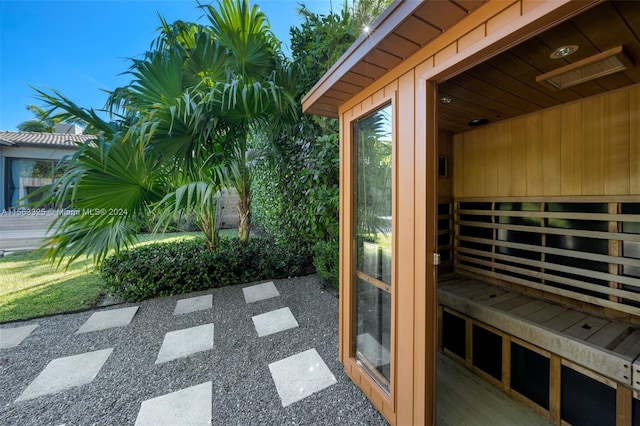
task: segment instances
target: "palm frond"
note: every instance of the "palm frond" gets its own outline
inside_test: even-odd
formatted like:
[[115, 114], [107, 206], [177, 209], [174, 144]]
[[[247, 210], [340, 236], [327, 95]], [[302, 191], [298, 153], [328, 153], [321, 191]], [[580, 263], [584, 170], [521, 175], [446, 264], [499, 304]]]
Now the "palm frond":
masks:
[[86, 108], [80, 107], [56, 90], [50, 89], [50, 93], [31, 87], [37, 94], [36, 98], [44, 103], [48, 109], [45, 110], [48, 117], [58, 119], [63, 122], [69, 121], [73, 122], [79, 119], [90, 125], [99, 131], [103, 132], [106, 137], [110, 137], [120, 130], [116, 122], [108, 122], [102, 119], [93, 108]]
[[150, 205], [158, 201], [165, 192], [165, 182], [163, 178], [162, 163], [152, 157], [146, 155], [142, 139], [124, 141], [118, 137], [110, 141], [100, 138], [93, 144], [85, 144], [74, 156], [63, 176], [49, 188], [49, 201], [61, 208], [67, 207], [76, 214], [57, 216], [49, 229], [54, 233], [45, 241], [46, 255], [52, 260], [57, 260], [59, 265], [66, 258], [67, 266], [81, 254], [92, 256], [100, 264], [112, 249], [116, 254], [135, 239], [135, 231], [139, 226], [140, 218], [145, 217]]

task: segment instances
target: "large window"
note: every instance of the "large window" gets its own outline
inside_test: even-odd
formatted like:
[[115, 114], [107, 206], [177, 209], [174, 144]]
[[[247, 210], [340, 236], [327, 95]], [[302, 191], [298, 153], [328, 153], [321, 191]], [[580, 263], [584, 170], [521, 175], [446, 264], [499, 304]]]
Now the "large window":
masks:
[[357, 248], [355, 297], [357, 321], [353, 321], [357, 338], [354, 344], [356, 357], [373, 378], [388, 392], [391, 372], [391, 287], [393, 279], [392, 274], [392, 128], [391, 105], [388, 105], [354, 122], [353, 129], [356, 162], [355, 167], [356, 188], [355, 201], [355, 243]]
[[55, 178], [60, 176], [62, 169], [57, 167], [57, 161], [53, 160], [29, 159], [25, 159], [7, 158], [7, 169], [5, 195], [5, 205], [10, 208], [19, 208], [29, 202], [34, 202], [38, 200], [39, 196], [32, 193], [39, 188], [45, 185], [53, 183]]

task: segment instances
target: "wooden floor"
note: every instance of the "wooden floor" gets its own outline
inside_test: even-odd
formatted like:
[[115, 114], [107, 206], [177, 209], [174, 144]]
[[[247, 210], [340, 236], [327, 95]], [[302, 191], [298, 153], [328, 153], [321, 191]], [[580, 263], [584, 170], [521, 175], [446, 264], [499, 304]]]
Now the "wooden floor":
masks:
[[442, 426], [510, 426], [515, 425], [522, 426], [553, 425], [534, 410], [512, 399], [505, 394], [448, 357], [438, 352], [437, 377], [437, 413], [436, 424]]

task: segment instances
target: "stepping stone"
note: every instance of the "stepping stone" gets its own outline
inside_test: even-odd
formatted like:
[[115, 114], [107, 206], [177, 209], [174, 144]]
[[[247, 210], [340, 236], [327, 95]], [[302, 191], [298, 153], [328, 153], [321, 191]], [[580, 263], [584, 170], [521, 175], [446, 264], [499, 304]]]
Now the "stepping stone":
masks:
[[135, 306], [132, 307], [95, 312], [89, 318], [75, 333], [78, 334], [101, 330], [118, 327], [122, 327], [128, 325], [139, 308]]
[[0, 349], [6, 349], [11, 348], [17, 346], [33, 332], [39, 325], [37, 324], [23, 326], [10, 328], [0, 328]]
[[272, 281], [266, 283], [260, 284], [249, 287], [243, 288], [244, 297], [246, 303], [250, 303], [267, 299], [280, 296], [280, 294]]
[[205, 295], [186, 299], [178, 300], [174, 313], [174, 315], [184, 314], [193, 312], [212, 308], [212, 296], [211, 294]]
[[28, 400], [42, 396], [55, 393], [90, 383], [93, 381], [112, 352], [113, 348], [106, 349], [52, 360], [36, 378], [22, 393], [16, 400], [16, 402]]
[[259, 337], [265, 336], [289, 329], [294, 328], [299, 326], [295, 318], [288, 307], [283, 308], [251, 317]]
[[281, 360], [268, 365], [283, 407], [285, 407], [332, 385], [337, 382], [335, 378], [315, 349], [311, 349]]
[[203, 325], [175, 331], [166, 334], [157, 358], [154, 364], [158, 364], [188, 356], [198, 352], [210, 350], [213, 348], [214, 338], [214, 323]]
[[390, 351], [384, 347], [369, 333], [365, 333], [357, 336], [357, 345], [358, 351], [365, 355], [368, 361], [375, 367], [379, 367], [390, 363]]
[[201, 384], [151, 399], [142, 402], [135, 424], [135, 426], [150, 425], [148, 426], [169, 425], [210, 426], [212, 421], [212, 381]]

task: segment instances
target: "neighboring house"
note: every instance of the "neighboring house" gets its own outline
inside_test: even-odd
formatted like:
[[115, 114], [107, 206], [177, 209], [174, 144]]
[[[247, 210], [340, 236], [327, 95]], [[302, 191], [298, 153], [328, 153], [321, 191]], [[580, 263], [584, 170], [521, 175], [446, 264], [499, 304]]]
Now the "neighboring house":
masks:
[[525, 418], [486, 418], [485, 413], [504, 414], [487, 392], [469, 393], [470, 388], [441, 374], [437, 358], [445, 354], [558, 425], [640, 425], [640, 5], [633, 1], [493, 0], [395, 1], [303, 98], [303, 111], [340, 119], [340, 358], [346, 372], [392, 425], [454, 424], [529, 424]]
[[62, 171], [59, 165], [60, 160], [75, 153], [79, 145], [95, 137], [91, 135], [83, 135], [81, 129], [74, 125], [57, 125], [55, 133], [21, 132], [14, 132], [0, 131], [0, 211], [14, 209], [20, 206], [19, 200], [23, 198], [32, 201], [29, 195], [38, 188], [51, 183], [60, 175]]
[[[24, 212], [20, 212], [8, 214], [9, 211], [24, 208], [19, 200], [37, 201], [29, 195], [44, 185], [54, 182], [63, 173], [60, 160], [73, 155], [81, 144], [96, 137], [92, 135], [82, 135], [82, 129], [75, 125], [57, 124], [54, 133], [22, 132], [0, 131], [0, 213], [5, 212], [0, 228], [6, 234], [8, 230], [33, 228], [46, 229], [56, 212], [51, 212], [40, 219], [23, 219]], [[237, 228], [238, 220], [237, 208], [238, 196], [234, 189], [222, 191], [221, 218], [221, 228]], [[16, 216], [10, 220], [9, 216]]]

